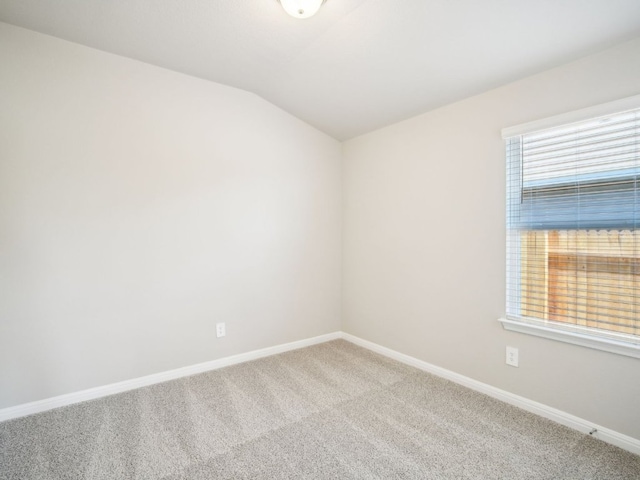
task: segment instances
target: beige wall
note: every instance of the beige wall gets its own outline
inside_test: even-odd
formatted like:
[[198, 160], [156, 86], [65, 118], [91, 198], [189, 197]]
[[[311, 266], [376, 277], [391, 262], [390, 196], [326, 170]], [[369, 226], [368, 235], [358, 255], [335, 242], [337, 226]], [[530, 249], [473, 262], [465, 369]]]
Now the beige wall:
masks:
[[[343, 330], [352, 334], [519, 395], [548, 405], [640, 439], [640, 360], [502, 330], [497, 320], [505, 311], [505, 156], [500, 132], [502, 128], [640, 93], [640, 39], [604, 52], [348, 141], [343, 146], [343, 258]], [[520, 348], [520, 368], [505, 366], [505, 345]]]
[[[0, 23], [0, 408], [6, 407], [340, 330], [341, 144], [254, 95]], [[215, 339], [215, 322], [227, 322], [227, 338]]]

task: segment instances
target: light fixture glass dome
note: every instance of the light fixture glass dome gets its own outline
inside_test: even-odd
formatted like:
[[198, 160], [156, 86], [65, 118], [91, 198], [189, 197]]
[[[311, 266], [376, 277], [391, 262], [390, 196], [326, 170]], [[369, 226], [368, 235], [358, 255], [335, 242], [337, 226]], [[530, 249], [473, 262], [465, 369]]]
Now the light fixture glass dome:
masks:
[[285, 11], [290, 15], [296, 18], [307, 18], [316, 14], [325, 0], [279, 0]]

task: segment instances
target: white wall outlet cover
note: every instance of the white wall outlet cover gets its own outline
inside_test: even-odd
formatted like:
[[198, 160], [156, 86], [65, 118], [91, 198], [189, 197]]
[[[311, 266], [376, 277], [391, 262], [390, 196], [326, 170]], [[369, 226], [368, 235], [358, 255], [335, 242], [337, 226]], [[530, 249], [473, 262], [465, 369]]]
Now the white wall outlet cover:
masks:
[[518, 367], [519, 359], [519, 355], [518, 348], [507, 346], [506, 349], [506, 363], [511, 366]]
[[216, 334], [218, 338], [223, 337], [227, 334], [226, 333], [225, 323], [217, 323], [216, 326]]

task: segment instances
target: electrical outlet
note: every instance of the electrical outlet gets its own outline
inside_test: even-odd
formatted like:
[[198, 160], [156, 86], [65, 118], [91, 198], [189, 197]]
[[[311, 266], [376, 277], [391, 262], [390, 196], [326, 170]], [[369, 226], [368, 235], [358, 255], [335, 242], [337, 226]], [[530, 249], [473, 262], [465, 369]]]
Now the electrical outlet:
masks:
[[511, 366], [518, 367], [518, 359], [519, 355], [518, 348], [506, 346], [506, 364]]
[[225, 323], [221, 322], [216, 324], [216, 334], [218, 338], [223, 337], [226, 335], [226, 330]]

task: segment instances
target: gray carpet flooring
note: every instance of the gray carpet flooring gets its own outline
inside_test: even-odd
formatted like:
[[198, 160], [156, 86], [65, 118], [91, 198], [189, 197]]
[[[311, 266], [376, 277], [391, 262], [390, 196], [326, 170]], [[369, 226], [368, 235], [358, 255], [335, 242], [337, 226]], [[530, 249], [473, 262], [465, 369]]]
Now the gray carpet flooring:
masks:
[[0, 423], [0, 479], [15, 479], [361, 479], [640, 479], [640, 457], [450, 382], [412, 368], [343, 341], [339, 340], [7, 422]]

